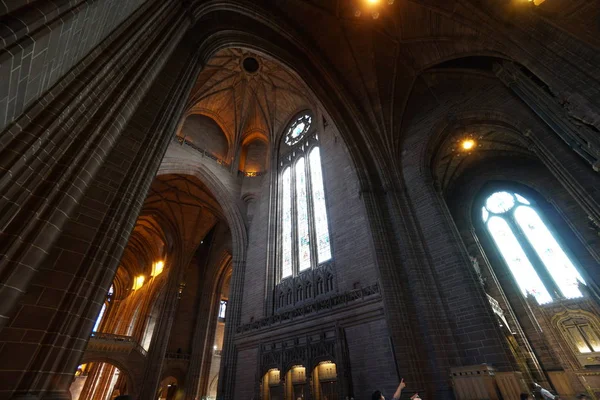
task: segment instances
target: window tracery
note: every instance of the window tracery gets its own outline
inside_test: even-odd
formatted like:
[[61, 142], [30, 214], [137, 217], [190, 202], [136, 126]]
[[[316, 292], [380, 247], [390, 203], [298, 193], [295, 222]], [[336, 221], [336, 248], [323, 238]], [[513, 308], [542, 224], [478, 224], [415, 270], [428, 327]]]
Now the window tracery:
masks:
[[275, 308], [279, 309], [307, 301], [335, 290], [331, 246], [320, 149], [319, 135], [313, 123], [313, 115], [306, 110], [293, 119], [286, 129], [279, 151], [279, 189], [278, 234], [277, 277], [274, 298]]
[[310, 113], [304, 112], [294, 119], [287, 128], [284, 140], [285, 144], [281, 150], [280, 169], [280, 201], [281, 206], [280, 215], [280, 279], [297, 276], [302, 272], [330, 260], [331, 256], [330, 240], [318, 137], [312, 124], [312, 117]]
[[557, 240], [538, 212], [534, 204], [523, 196], [515, 192], [509, 191], [498, 191], [487, 197], [481, 210], [481, 218], [498, 250], [511, 272], [524, 296], [532, 295], [540, 305], [552, 302], [554, 298], [577, 298], [583, 296], [578, 286], [585, 283], [572, 261], [559, 244]]

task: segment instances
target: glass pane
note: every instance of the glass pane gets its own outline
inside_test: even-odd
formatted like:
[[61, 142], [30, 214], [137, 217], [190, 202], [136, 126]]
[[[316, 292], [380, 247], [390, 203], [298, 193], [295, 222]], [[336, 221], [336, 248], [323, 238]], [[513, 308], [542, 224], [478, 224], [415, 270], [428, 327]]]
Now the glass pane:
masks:
[[496, 192], [489, 197], [486, 202], [486, 206], [488, 210], [494, 213], [502, 213], [507, 211], [514, 206], [514, 198], [510, 193], [506, 192]]
[[592, 351], [589, 347], [585, 342], [579, 330], [576, 326], [572, 326], [567, 328], [567, 331], [572, 340], [572, 341], [578, 349], [580, 353], [589, 353]]
[[484, 222], [488, 222], [487, 221], [489, 217], [489, 213], [485, 207], [482, 207], [482, 218]]
[[93, 328], [93, 332], [96, 332], [98, 329], [101, 322], [106, 309], [106, 303], [104, 303], [97, 318], [97, 319]]
[[313, 203], [318, 255], [318, 262], [321, 263], [331, 259], [330, 241], [328, 229], [327, 213], [325, 201], [324, 189], [321, 166], [320, 152], [317, 146], [311, 152], [309, 157], [312, 188]]
[[507, 222], [502, 218], [494, 216], [489, 219], [487, 227], [503, 257], [516, 280], [518, 285], [525, 297], [529, 292], [535, 297], [539, 304], [550, 303], [552, 299], [523, 250], [509, 226]]
[[220, 303], [219, 313], [218, 318], [224, 319], [226, 314], [227, 301], [225, 300], [221, 300]]
[[296, 178], [297, 213], [298, 231], [299, 270], [301, 271], [310, 268], [310, 247], [309, 230], [308, 217], [307, 194], [306, 186], [305, 161], [303, 157], [297, 161], [295, 168]]
[[282, 227], [281, 225], [282, 233], [282, 278], [292, 275], [292, 214], [291, 191], [291, 170], [288, 166], [284, 171], [282, 175]]
[[515, 193], [515, 196], [519, 202], [528, 205], [530, 205], [530, 202], [523, 197], [518, 194]]
[[587, 341], [591, 346], [593, 351], [595, 352], [599, 352], [600, 350], [600, 342], [596, 333], [593, 328], [589, 325], [583, 325], [582, 324], [581, 329]]
[[535, 210], [526, 206], [519, 206], [515, 212], [515, 218], [524, 233], [561, 291], [566, 298], [575, 298], [583, 296], [578, 287], [578, 282], [585, 283], [569, 259], [540, 218]]

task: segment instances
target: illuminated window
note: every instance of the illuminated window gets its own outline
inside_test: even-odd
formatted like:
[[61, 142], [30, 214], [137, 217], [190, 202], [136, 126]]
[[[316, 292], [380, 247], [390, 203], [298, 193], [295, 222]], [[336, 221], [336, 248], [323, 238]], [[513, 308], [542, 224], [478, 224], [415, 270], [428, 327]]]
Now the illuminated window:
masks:
[[280, 255], [279, 259], [281, 279], [294, 276], [303, 271], [328, 261], [332, 258], [324, 187], [318, 138], [312, 123], [312, 116], [308, 113], [303, 113], [294, 119], [287, 128], [281, 151], [280, 168]]
[[145, 277], [143, 276], [139, 276], [135, 278], [134, 277], [134, 282], [132, 290], [137, 290], [143, 286], [145, 279]]
[[92, 331], [96, 333], [98, 329], [103, 317], [106, 310], [106, 303], [104, 303], [99, 314], [97, 318], [94, 326]]
[[164, 262], [162, 261], [157, 261], [159, 262], [155, 262], [152, 267], [152, 271], [151, 276], [155, 277], [159, 275], [163, 271], [164, 267]]
[[228, 300], [221, 300], [220, 303], [218, 318], [224, 320], [226, 315], [227, 301]]
[[114, 291], [114, 287], [115, 286], [111, 285], [107, 293], [106, 297], [106, 301], [104, 302], [99, 314], [98, 315], [92, 331], [97, 332], [103, 319], [104, 315], [105, 315], [108, 303], [112, 300], [112, 298]]
[[578, 287], [580, 283], [585, 284], [583, 279], [570, 259], [540, 216], [533, 203], [515, 192], [501, 191], [494, 193], [487, 198], [481, 212], [482, 219], [503, 258], [510, 270], [524, 296], [533, 295], [539, 304], [550, 303], [556, 295], [565, 298], [577, 298], [583, 296]]
[[600, 352], [600, 340], [595, 329], [587, 318], [580, 316], [574, 316], [562, 321], [561, 325], [569, 340], [579, 352], [585, 354], [585, 353]]

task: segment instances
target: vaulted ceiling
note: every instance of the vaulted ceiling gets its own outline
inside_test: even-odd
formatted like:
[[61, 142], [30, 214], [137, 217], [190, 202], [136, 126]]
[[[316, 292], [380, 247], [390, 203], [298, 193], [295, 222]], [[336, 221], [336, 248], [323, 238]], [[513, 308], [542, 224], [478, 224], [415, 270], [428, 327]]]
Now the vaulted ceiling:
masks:
[[212, 118], [221, 128], [229, 143], [234, 146], [251, 136], [259, 136], [264, 140], [271, 142], [278, 133], [282, 130], [294, 113], [304, 108], [314, 107], [314, 102], [307, 87], [292, 71], [281, 64], [267, 57], [251, 51], [237, 48], [227, 48], [216, 53], [210, 60], [199, 75], [190, 97], [188, 114], [200, 114]]
[[219, 220], [224, 220], [221, 207], [207, 187], [197, 177], [186, 175], [162, 175], [155, 178], [125, 250], [117, 274], [117, 279], [122, 282], [122, 286], [128, 289], [132, 283], [133, 276], [150, 274], [152, 264], [157, 261], [176, 254], [179, 260], [189, 261], [200, 243]]

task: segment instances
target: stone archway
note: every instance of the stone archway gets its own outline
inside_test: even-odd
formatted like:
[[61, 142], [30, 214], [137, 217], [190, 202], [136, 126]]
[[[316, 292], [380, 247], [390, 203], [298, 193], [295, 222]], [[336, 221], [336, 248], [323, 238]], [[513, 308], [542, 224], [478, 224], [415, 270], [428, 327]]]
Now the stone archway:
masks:
[[[126, 393], [119, 393], [122, 395], [127, 394], [132, 396], [135, 398], [139, 392], [139, 386], [143, 373], [143, 365], [137, 365], [124, 357], [116, 357], [96, 356], [92, 354], [86, 354], [81, 361], [81, 365], [86, 364], [92, 364], [100, 366], [106, 364], [117, 368], [120, 375], [121, 373], [125, 377], [127, 390]], [[97, 379], [100, 377], [93, 377]]]

